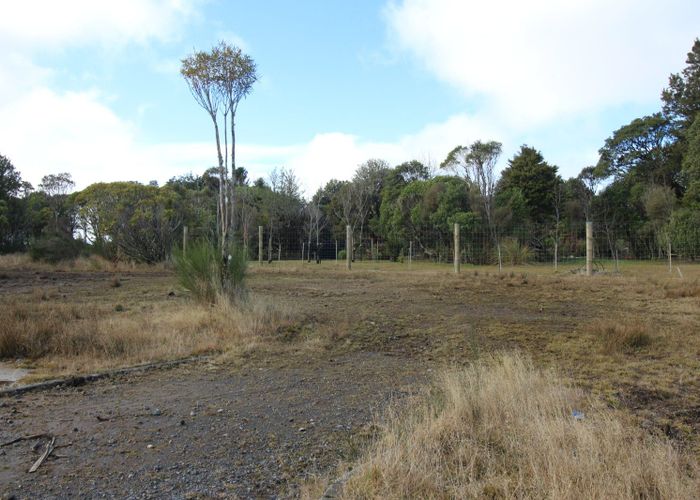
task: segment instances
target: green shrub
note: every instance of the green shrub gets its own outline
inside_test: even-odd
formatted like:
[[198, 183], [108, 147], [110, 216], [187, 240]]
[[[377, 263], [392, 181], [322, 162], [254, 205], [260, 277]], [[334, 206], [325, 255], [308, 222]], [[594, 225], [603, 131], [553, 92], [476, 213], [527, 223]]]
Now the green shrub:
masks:
[[180, 250], [176, 250], [173, 255], [176, 274], [181, 286], [192, 293], [197, 299], [207, 302], [214, 302], [220, 289], [220, 255], [218, 249], [209, 241], [198, 241], [189, 245], [185, 254]]
[[233, 298], [242, 298], [246, 290], [245, 281], [247, 270], [248, 259], [245, 251], [240, 245], [233, 245], [229, 248], [228, 257], [226, 264], [222, 266], [223, 284], [223, 290], [225, 294]]
[[197, 298], [202, 301], [212, 303], [223, 296], [231, 300], [242, 298], [245, 292], [245, 278], [247, 267], [247, 259], [243, 250], [237, 246], [232, 246], [226, 259], [222, 258], [219, 248], [210, 241], [203, 240], [192, 243], [187, 249], [186, 253], [176, 249], [173, 256], [174, 267], [180, 284]]
[[344, 260], [347, 258], [347, 254], [346, 250], [340, 250], [338, 253], [338, 259], [340, 260]]
[[83, 249], [83, 242], [75, 240], [69, 236], [61, 234], [51, 234], [49, 235], [44, 235], [36, 239], [31, 243], [29, 251], [32, 260], [38, 261], [39, 260], [51, 263], [74, 259], [78, 257]]
[[526, 264], [532, 260], [533, 256], [532, 250], [526, 245], [521, 245], [517, 238], [504, 238], [501, 243], [501, 247], [503, 262], [512, 266]]
[[673, 253], [683, 258], [696, 260], [700, 255], [700, 211], [688, 209], [682, 209], [673, 213], [670, 225], [670, 232], [672, 241]]

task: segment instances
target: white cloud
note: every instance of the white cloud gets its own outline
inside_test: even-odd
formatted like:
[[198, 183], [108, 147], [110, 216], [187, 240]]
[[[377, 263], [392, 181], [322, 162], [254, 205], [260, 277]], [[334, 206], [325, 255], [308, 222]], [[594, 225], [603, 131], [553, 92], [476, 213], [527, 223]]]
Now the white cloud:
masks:
[[166, 177], [170, 167], [162, 160], [156, 161], [146, 148], [139, 148], [133, 126], [117, 117], [108, 107], [101, 103], [97, 92], [75, 92], [57, 93], [45, 88], [36, 88], [20, 98], [0, 108], [0, 151], [11, 159], [24, 178], [36, 185], [42, 175], [64, 171], [71, 172], [79, 188], [100, 180], [147, 180]]
[[131, 42], [143, 43], [151, 39], [167, 40], [176, 36], [180, 25], [195, 14], [195, 4], [197, 0], [122, 0], [118, 1], [72, 0], [55, 1], [51, 0], [24, 0], [8, 2], [3, 6], [0, 18], [0, 41], [5, 47], [10, 46], [20, 47], [24, 50], [38, 48], [44, 50], [72, 44], [98, 43], [111, 47]]
[[[429, 124], [414, 133], [400, 137], [390, 142], [378, 142], [368, 141], [353, 135], [338, 132], [317, 134], [308, 144], [297, 146], [285, 165], [294, 169], [303, 184], [307, 195], [313, 194], [316, 189], [332, 179], [346, 180], [351, 178], [358, 165], [371, 158], [385, 159], [393, 166], [405, 161], [416, 159], [437, 168], [451, 149], [460, 144], [468, 144], [478, 139], [496, 138], [495, 127], [488, 122], [463, 114], [458, 114], [451, 117], [444, 122]], [[502, 135], [498, 139], [508, 142], [508, 138]]]
[[407, 50], [439, 78], [482, 103], [481, 109], [494, 113], [519, 128], [585, 112], [592, 112], [623, 103], [646, 103], [656, 101], [669, 73], [682, 67], [685, 54], [697, 35], [700, 2], [685, 0], [615, 0], [562, 1], [558, 0], [494, 0], [489, 2], [456, 0], [405, 0], [399, 4], [390, 3], [385, 12], [391, 40], [399, 50]]
[[0, 53], [0, 106], [4, 102], [12, 102], [24, 94], [33, 87], [44, 84], [50, 77], [53, 72], [49, 69], [40, 67], [34, 64], [29, 58], [18, 53], [6, 52], [4, 54]]

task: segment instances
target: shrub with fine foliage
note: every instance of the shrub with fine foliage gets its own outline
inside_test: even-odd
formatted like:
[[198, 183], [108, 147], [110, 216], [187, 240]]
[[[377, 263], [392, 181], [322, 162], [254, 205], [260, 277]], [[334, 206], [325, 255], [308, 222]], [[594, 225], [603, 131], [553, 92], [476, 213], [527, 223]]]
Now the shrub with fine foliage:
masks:
[[177, 249], [174, 253], [174, 261], [176, 273], [179, 281], [182, 286], [200, 300], [212, 303], [222, 296], [232, 299], [241, 298], [245, 292], [245, 278], [247, 266], [247, 259], [244, 251], [236, 246], [231, 246], [226, 258], [222, 258], [219, 249], [210, 241], [203, 240], [195, 242], [189, 246], [185, 252]]

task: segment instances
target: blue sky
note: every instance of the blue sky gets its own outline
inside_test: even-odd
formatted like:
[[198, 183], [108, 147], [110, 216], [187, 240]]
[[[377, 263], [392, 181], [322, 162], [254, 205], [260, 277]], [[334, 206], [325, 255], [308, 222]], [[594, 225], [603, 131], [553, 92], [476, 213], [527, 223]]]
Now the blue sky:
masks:
[[525, 143], [535, 147], [568, 178], [596, 160], [596, 151], [615, 128], [660, 108], [659, 95], [670, 73], [681, 70], [694, 38], [700, 35], [700, 3], [688, 1], [617, 0], [614, 5], [598, 0], [579, 2], [497, 0], [489, 3], [457, 0], [247, 2], [204, 0], [29, 1], [4, 4], [0, 30], [0, 153], [10, 158], [26, 180], [36, 185], [43, 174], [71, 171], [80, 189], [93, 182], [119, 180], [160, 181], [192, 171], [198, 174], [216, 161], [210, 118], [195, 103], [179, 73], [179, 61], [194, 49], [208, 49], [221, 38], [239, 46], [256, 60], [261, 78], [237, 112], [238, 160], [255, 177], [266, 176], [273, 167], [294, 168], [308, 194], [331, 178], [350, 178], [358, 163], [376, 156], [394, 164], [415, 158], [437, 167], [454, 145], [494, 139], [505, 143], [501, 166]]

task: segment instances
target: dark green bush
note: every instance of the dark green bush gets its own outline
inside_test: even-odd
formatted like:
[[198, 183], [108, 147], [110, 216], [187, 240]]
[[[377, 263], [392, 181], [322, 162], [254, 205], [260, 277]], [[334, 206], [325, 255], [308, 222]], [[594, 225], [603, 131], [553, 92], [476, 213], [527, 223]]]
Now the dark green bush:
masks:
[[245, 292], [245, 278], [247, 267], [247, 259], [244, 251], [239, 246], [232, 246], [227, 253], [227, 259], [223, 258], [218, 247], [210, 241], [204, 240], [191, 243], [185, 254], [177, 248], [172, 256], [176, 273], [181, 286], [192, 293], [196, 298], [205, 302], [213, 303], [221, 296], [234, 300], [242, 298]]
[[69, 236], [61, 234], [53, 234], [49, 235], [43, 235], [33, 241], [30, 245], [29, 252], [32, 259], [36, 261], [39, 260], [54, 263], [77, 258], [84, 251], [84, 245], [81, 241], [75, 240]]

